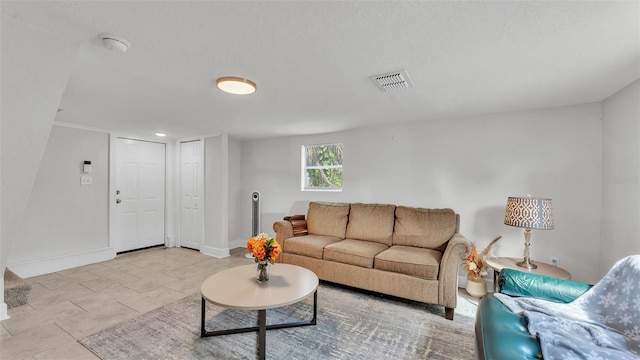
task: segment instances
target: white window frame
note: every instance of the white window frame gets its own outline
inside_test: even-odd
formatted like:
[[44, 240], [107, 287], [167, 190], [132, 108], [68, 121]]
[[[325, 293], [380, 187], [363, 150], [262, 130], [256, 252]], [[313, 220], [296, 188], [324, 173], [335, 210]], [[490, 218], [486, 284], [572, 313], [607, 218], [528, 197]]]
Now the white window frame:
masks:
[[344, 150], [343, 143], [339, 142], [333, 143], [316, 144], [308, 145], [301, 145], [301, 191], [310, 191], [333, 192], [341, 192], [343, 187], [337, 188], [332, 188], [310, 187], [305, 186], [306, 182], [305, 180], [308, 169], [343, 169], [343, 165], [335, 165], [319, 166], [315, 165], [309, 166], [306, 163], [306, 148], [311, 147], [315, 147], [336, 145], [340, 145]]

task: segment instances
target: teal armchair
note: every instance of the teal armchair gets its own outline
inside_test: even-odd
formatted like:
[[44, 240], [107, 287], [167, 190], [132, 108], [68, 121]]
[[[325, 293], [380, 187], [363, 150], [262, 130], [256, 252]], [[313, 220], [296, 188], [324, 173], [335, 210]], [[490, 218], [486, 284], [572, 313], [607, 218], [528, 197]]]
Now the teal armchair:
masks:
[[[497, 299], [491, 293], [482, 298], [478, 306], [475, 328], [477, 357], [482, 360], [515, 360], [519, 359], [528, 360], [541, 359], [542, 355], [538, 339], [534, 336], [529, 334], [527, 327], [527, 321], [522, 315], [513, 313]], [[587, 291], [591, 285], [569, 280], [563, 280], [510, 269], [503, 269], [498, 279], [499, 292], [514, 297], [521, 296], [534, 297], [556, 302], [569, 303]]]

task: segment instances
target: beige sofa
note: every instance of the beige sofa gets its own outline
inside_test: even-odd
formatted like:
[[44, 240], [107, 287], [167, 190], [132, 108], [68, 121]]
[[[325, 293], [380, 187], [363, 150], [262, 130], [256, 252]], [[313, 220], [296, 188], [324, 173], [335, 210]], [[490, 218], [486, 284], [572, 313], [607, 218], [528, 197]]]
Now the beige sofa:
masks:
[[306, 216], [289, 217], [274, 223], [273, 228], [276, 233], [276, 239], [282, 246], [283, 251], [278, 258], [279, 262], [298, 265], [314, 271], [321, 280], [332, 282], [417, 301], [445, 306], [445, 318], [452, 320], [457, 303], [458, 271], [462, 256], [470, 251], [471, 245], [459, 232], [459, 215], [450, 209], [426, 209], [382, 204], [340, 203], [311, 202]]

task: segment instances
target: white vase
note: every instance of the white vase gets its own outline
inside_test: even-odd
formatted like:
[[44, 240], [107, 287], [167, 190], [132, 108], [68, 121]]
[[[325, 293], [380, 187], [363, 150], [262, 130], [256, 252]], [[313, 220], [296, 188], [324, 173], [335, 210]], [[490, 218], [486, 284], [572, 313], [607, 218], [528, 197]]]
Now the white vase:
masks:
[[481, 298], [483, 296], [487, 294], [487, 285], [483, 278], [481, 281], [475, 281], [471, 279], [468, 279], [466, 287], [467, 292], [472, 296], [477, 298]]

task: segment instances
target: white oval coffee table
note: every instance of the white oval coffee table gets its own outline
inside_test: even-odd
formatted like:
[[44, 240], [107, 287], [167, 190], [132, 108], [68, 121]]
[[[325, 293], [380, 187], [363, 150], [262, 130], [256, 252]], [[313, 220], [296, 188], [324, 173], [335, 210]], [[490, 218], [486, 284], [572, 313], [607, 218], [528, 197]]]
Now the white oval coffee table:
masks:
[[[311, 271], [301, 267], [293, 265], [279, 263], [271, 266], [270, 280], [262, 285], [256, 281], [257, 270], [255, 265], [240, 266], [224, 270], [214, 274], [205, 280], [201, 286], [202, 303], [201, 316], [201, 337], [206, 337], [258, 331], [258, 359], [265, 359], [266, 353], [266, 330], [313, 325], [316, 325], [317, 305], [317, 289], [319, 282], [318, 277]], [[205, 330], [205, 317], [206, 301], [219, 306], [226, 308], [258, 311], [258, 326], [233, 329], [209, 331]], [[312, 294], [314, 295], [313, 306], [313, 318], [309, 321], [280, 324], [266, 325], [266, 310], [293, 304], [305, 299]]]

